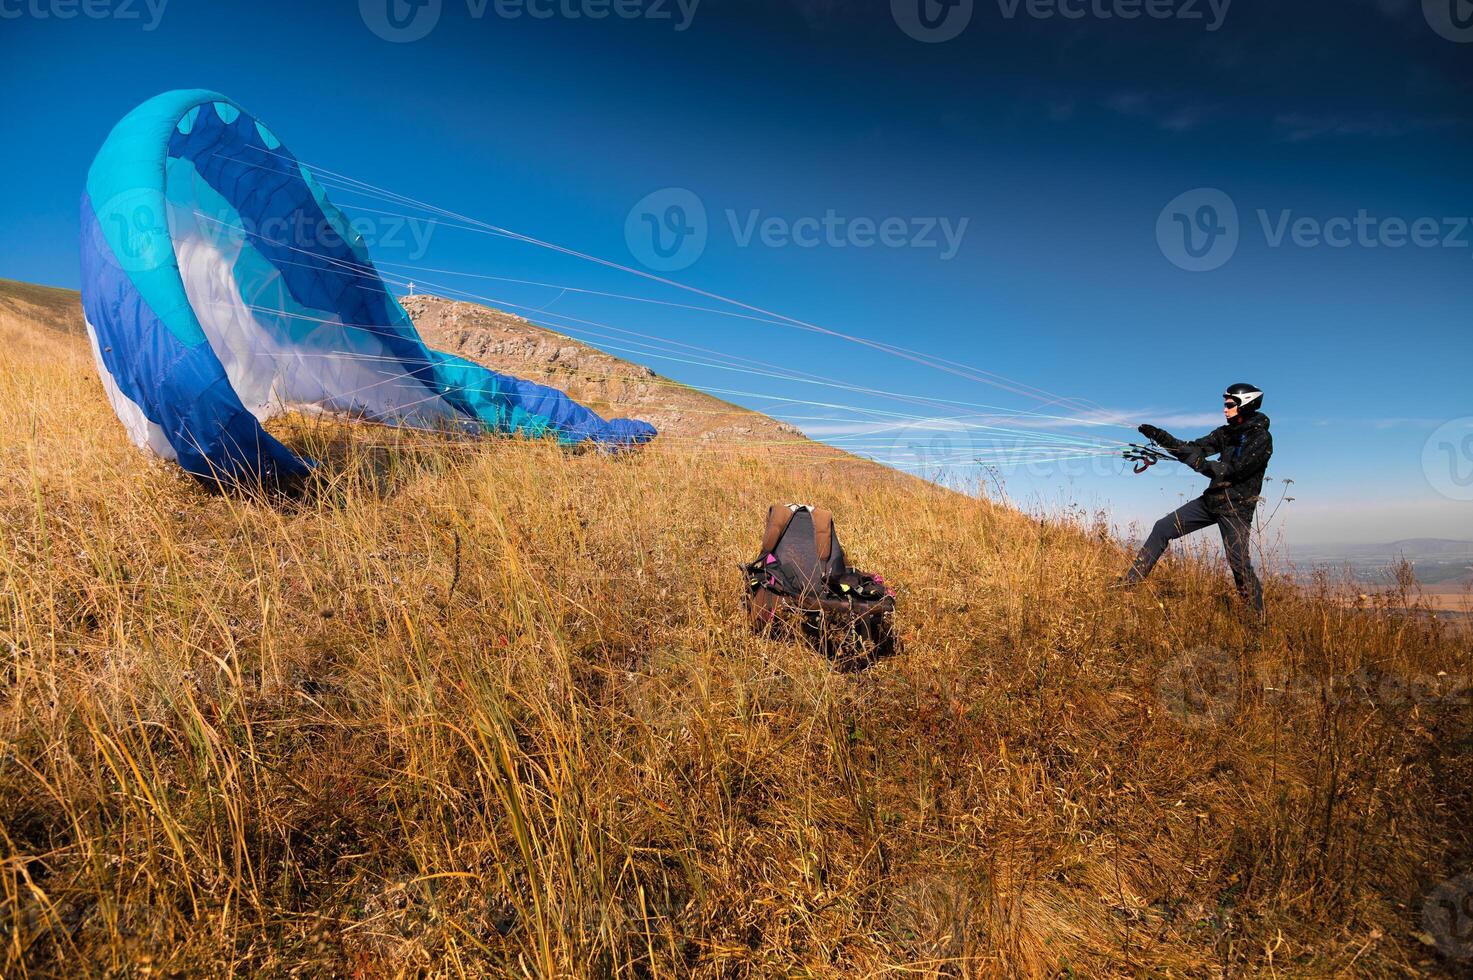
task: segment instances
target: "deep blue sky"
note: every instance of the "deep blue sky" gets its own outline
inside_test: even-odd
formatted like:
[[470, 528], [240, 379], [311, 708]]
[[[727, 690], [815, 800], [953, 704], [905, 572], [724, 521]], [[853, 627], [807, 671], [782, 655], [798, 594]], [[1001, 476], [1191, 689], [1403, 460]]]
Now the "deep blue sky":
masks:
[[[475, 0], [445, 0], [424, 39], [392, 44], [369, 28], [390, 0], [320, 3], [167, 1], [158, 19], [141, 0], [91, 0], [120, 16], [61, 18], [67, 0], [0, 0], [0, 102], [8, 177], [0, 186], [0, 276], [77, 287], [76, 210], [89, 160], [113, 123], [144, 98], [175, 87], [222, 90], [264, 120], [302, 160], [498, 225], [635, 267], [646, 257], [626, 239], [626, 218], [644, 196], [671, 187], [691, 190], [707, 211], [710, 238], [699, 259], [670, 278], [858, 337], [884, 340], [1077, 399], [1066, 409], [831, 337], [740, 319], [401, 268], [389, 263], [538, 281], [710, 306], [709, 301], [523, 244], [431, 225], [374, 249], [386, 272], [548, 311], [535, 318], [580, 334], [560, 313], [766, 361], [801, 359], [809, 372], [891, 392], [1073, 416], [1092, 410], [1200, 435], [1218, 410], [1223, 385], [1246, 379], [1266, 389], [1279, 447], [1273, 473], [1297, 481], [1277, 526], [1294, 542], [1373, 541], [1412, 536], [1470, 537], [1469, 506], [1437, 471], [1443, 442], [1466, 474], [1473, 460], [1438, 427], [1473, 413], [1469, 397], [1473, 190], [1473, 47], [1436, 34], [1419, 0], [1234, 1], [1216, 30], [1207, 0], [1192, 3], [1206, 20], [1006, 17], [1011, 0], [980, 0], [959, 38], [929, 45], [906, 36], [887, 2], [703, 0], [684, 31], [673, 20], [504, 17]], [[1148, 519], [1199, 489], [1200, 478], [1170, 466], [1133, 478], [1115, 464], [1003, 471], [1009, 493], [1020, 502], [1108, 508], [1120, 522]], [[968, 222], [954, 258], [934, 248], [741, 246], [731, 220], [823, 218], [829, 211], [845, 219]], [[931, 423], [867, 433], [858, 412], [727, 396], [897, 462], [914, 462], [920, 445], [951, 459], [996, 453], [997, 435]], [[1214, 271], [1184, 272], [1158, 244], [1157, 219], [1177, 195], [1202, 187], [1222, 189], [1239, 211], [1238, 251]], [[1271, 246], [1258, 211], [1273, 225], [1292, 219], [1433, 219], [1451, 247]], [[627, 355], [695, 385], [932, 416], [939, 408], [654, 358], [648, 349]], [[347, 212], [363, 207], [403, 209], [334, 190]], [[1129, 428], [1058, 429], [1120, 441]], [[558, 0], [548, 8], [586, 10], [600, 0]]]

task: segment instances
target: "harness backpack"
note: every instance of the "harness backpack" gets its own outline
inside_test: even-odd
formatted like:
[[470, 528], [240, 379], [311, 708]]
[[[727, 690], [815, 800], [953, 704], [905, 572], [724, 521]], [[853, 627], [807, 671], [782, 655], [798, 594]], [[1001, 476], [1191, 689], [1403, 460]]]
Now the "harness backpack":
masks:
[[824, 655], [834, 659], [885, 657], [894, 652], [893, 616], [896, 599], [881, 578], [848, 566], [830, 511], [795, 504], [770, 507], [758, 559], [743, 568], [747, 575], [749, 622], [759, 632], [781, 635], [802, 634], [815, 643]]

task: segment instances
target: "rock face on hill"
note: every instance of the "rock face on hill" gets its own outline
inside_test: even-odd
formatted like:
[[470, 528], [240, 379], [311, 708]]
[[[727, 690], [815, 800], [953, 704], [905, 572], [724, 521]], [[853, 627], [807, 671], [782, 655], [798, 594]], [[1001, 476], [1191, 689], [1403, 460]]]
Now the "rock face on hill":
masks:
[[400, 298], [427, 343], [502, 372], [553, 386], [605, 416], [633, 417], [654, 424], [664, 437], [710, 443], [770, 444], [788, 446], [801, 442], [817, 451], [839, 453], [806, 440], [799, 429], [759, 413], [744, 409], [663, 377], [648, 368], [621, 359], [510, 314], [479, 305], [426, 295]]

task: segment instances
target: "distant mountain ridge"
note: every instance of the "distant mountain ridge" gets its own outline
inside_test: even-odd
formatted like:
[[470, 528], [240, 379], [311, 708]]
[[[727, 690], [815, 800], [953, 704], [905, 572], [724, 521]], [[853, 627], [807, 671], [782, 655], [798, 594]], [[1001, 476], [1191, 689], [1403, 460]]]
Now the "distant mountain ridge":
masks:
[[1465, 594], [1473, 589], [1473, 541], [1439, 538], [1409, 538], [1392, 542], [1375, 544], [1320, 545], [1290, 546], [1289, 553], [1299, 578], [1307, 582], [1316, 570], [1326, 570], [1336, 574], [1346, 573], [1369, 588], [1384, 588], [1396, 582], [1401, 564], [1408, 564], [1418, 582], [1430, 590], [1448, 594]]
[[1473, 559], [1473, 541], [1435, 538], [1417, 538], [1392, 542], [1388, 547], [1395, 553], [1415, 554], [1425, 556], [1468, 557]]
[[1329, 559], [1337, 558], [1356, 559], [1381, 558], [1453, 558], [1466, 557], [1473, 561], [1473, 540], [1464, 540], [1440, 538], [1409, 538], [1387, 543], [1328, 545], [1298, 545], [1291, 549], [1296, 556]]

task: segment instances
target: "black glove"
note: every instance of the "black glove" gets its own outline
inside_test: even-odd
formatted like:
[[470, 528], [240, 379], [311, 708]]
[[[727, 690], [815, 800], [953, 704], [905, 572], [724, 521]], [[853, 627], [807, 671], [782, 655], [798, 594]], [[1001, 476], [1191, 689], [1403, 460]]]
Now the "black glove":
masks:
[[1152, 425], [1147, 424], [1139, 427], [1138, 431], [1144, 436], [1151, 441], [1159, 444], [1163, 444], [1171, 439], [1170, 435], [1163, 430]]

